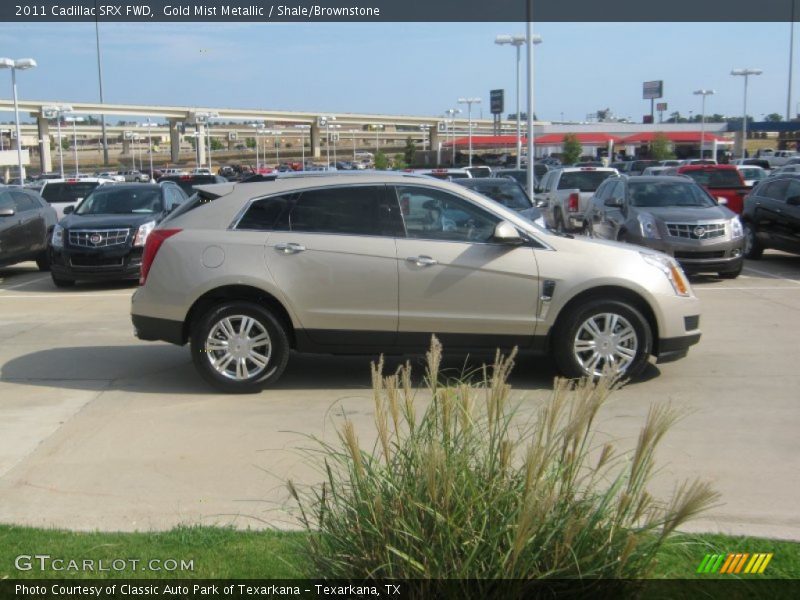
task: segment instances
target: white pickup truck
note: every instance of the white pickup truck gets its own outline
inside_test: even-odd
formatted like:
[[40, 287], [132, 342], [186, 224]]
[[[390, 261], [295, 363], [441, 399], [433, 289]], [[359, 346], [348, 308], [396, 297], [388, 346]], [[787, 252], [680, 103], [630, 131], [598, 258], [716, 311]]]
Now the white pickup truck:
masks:
[[554, 230], [563, 232], [580, 230], [583, 226], [584, 216], [592, 196], [602, 182], [609, 177], [620, 175], [616, 169], [596, 167], [567, 167], [549, 171], [544, 175], [536, 191], [536, 202], [542, 211], [546, 225]]
[[758, 157], [765, 159], [769, 162], [771, 168], [774, 168], [786, 165], [790, 159], [800, 157], [800, 155], [797, 151], [781, 150], [775, 151], [771, 149], [766, 149], [759, 152]]

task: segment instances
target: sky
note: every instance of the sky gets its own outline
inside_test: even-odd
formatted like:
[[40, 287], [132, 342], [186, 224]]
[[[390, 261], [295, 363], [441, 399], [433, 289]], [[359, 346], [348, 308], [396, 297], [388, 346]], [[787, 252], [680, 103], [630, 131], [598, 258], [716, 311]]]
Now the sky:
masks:
[[[506, 114], [515, 112], [515, 49], [494, 44], [496, 34], [524, 33], [524, 23], [504, 23], [253, 23], [249, 24], [199, 23], [101, 23], [100, 32], [105, 102], [118, 103], [316, 111], [332, 114], [350, 112], [436, 116], [455, 106], [458, 96], [481, 96], [483, 103], [473, 114], [489, 118], [489, 89], [506, 89]], [[717, 91], [706, 100], [706, 113], [740, 116], [743, 108], [743, 78], [730, 76], [731, 68], [763, 68], [763, 75], [749, 78], [748, 113], [757, 119], [774, 111], [786, 115], [790, 27], [788, 23], [536, 23], [535, 30], [544, 40], [535, 49], [535, 113], [539, 119], [580, 121], [600, 109], [610, 108], [615, 115], [639, 121], [650, 110], [641, 93], [643, 81], [663, 79], [668, 112], [678, 111], [684, 116], [701, 111], [701, 99], [691, 92], [702, 87]], [[0, 23], [0, 55], [16, 58], [34, 57], [39, 68], [17, 74], [20, 98], [74, 102], [99, 100], [94, 23]], [[796, 40], [791, 113], [797, 113], [800, 95], [799, 27]], [[0, 83], [0, 98], [11, 98], [10, 76]]]

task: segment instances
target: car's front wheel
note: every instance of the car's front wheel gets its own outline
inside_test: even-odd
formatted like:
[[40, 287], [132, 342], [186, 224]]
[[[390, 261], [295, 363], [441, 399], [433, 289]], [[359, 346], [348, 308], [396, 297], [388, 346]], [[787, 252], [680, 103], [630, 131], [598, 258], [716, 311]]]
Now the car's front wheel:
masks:
[[69, 279], [59, 278], [51, 273], [51, 277], [53, 282], [56, 287], [60, 288], [64, 288], [73, 287], [75, 284], [75, 280]]
[[755, 235], [755, 230], [752, 224], [748, 222], [743, 222], [744, 236], [744, 246], [743, 253], [746, 259], [760, 259], [763, 254], [764, 248]]
[[614, 300], [596, 300], [575, 306], [562, 316], [554, 333], [553, 346], [555, 360], [560, 372], [567, 377], [574, 378], [586, 376], [597, 377], [607, 373], [619, 376], [634, 377], [646, 366], [652, 347], [652, 332], [646, 319], [637, 309], [624, 301]]
[[234, 301], [215, 306], [194, 321], [191, 332], [191, 351], [193, 362], [205, 380], [217, 389], [229, 393], [255, 393], [278, 380], [287, 365], [290, 347], [286, 332], [279, 320], [267, 309], [255, 303], [242, 301]]

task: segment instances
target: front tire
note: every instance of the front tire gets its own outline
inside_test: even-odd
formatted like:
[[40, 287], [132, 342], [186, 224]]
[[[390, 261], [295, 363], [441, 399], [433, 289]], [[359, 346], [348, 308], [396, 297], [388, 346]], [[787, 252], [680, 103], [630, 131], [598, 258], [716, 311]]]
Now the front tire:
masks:
[[215, 306], [193, 322], [191, 332], [191, 353], [194, 364], [203, 378], [214, 387], [226, 393], [256, 393], [277, 381], [285, 369], [288, 359], [290, 347], [287, 335], [283, 325], [269, 310], [255, 303], [242, 301], [234, 301]]
[[36, 259], [36, 263], [39, 270], [45, 272], [50, 270], [50, 261], [48, 252], [45, 249]]
[[652, 348], [652, 332], [646, 319], [635, 307], [623, 301], [613, 300], [596, 300], [577, 305], [561, 316], [555, 331], [553, 345], [554, 357], [559, 370], [565, 377], [574, 378], [589, 376], [595, 378], [607, 373], [628, 378], [633, 377], [640, 373], [646, 365]]
[[745, 258], [755, 260], [761, 259], [763, 254], [764, 248], [757, 238], [752, 224], [748, 222], [743, 222], [744, 234], [744, 246], [743, 253]]
[[53, 282], [56, 287], [61, 288], [69, 288], [75, 286], [75, 280], [68, 279], [64, 279], [57, 277], [51, 273], [51, 277]]

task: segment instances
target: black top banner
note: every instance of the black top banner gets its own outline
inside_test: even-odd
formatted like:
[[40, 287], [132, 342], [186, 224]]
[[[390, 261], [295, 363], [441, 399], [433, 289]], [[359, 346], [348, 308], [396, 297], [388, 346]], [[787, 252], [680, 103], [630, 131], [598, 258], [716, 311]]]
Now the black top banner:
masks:
[[763, 2], [748, 0], [671, 0], [665, 3], [648, 0], [285, 0], [284, 4], [269, 0], [244, 0], [240, 2], [225, 0], [142, 0], [137, 2], [108, 0], [67, 0], [5, 1], [0, 4], [0, 22], [67, 22], [86, 21], [117, 22], [444, 22], [726, 22], [774, 22], [798, 20], [800, 7], [792, 5], [798, 0], [770, 0]]

